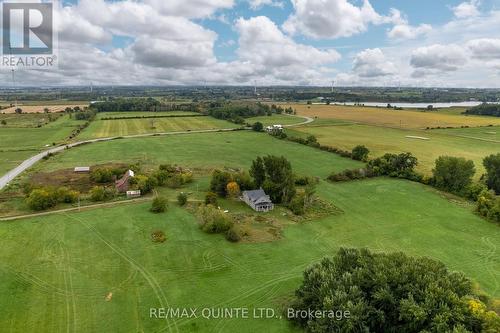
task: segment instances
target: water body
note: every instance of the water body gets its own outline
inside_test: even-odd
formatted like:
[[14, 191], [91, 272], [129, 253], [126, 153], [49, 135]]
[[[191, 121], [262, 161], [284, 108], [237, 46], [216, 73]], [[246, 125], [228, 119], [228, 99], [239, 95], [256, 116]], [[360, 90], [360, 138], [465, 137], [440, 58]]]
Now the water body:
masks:
[[334, 103], [340, 105], [355, 105], [360, 104], [365, 106], [376, 107], [387, 107], [388, 104], [391, 104], [392, 107], [411, 108], [419, 109], [426, 108], [431, 105], [435, 108], [440, 108], [463, 107], [473, 107], [482, 104], [482, 102], [476, 101], [470, 101], [466, 102], [440, 103], [398, 103], [400, 102], [392, 103], [364, 102], [358, 103], [351, 102], [341, 103]]

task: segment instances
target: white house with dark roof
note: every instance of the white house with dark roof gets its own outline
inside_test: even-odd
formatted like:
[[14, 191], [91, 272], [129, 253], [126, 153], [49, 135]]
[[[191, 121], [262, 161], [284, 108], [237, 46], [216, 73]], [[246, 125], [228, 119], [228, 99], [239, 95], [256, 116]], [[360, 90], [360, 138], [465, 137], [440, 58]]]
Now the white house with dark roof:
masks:
[[260, 212], [266, 212], [270, 211], [274, 209], [274, 205], [271, 200], [269, 196], [265, 193], [263, 189], [258, 189], [260, 190], [244, 191], [242, 194], [241, 200], [248, 204], [253, 210]]

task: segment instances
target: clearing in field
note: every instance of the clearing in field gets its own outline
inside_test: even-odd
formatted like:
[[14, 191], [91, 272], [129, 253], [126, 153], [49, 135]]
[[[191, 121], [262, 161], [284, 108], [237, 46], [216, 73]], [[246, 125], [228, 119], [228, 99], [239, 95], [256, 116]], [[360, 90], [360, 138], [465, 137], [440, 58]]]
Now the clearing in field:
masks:
[[176, 132], [194, 130], [225, 129], [238, 127], [236, 125], [226, 121], [203, 116], [197, 117], [174, 117], [139, 119], [125, 119], [103, 120], [96, 120], [91, 123], [89, 127], [82, 132], [77, 140], [109, 137], [144, 134], [151, 133], [155, 133]]
[[[317, 137], [320, 143], [348, 150], [360, 144], [364, 145], [370, 149], [372, 157], [377, 157], [389, 152], [394, 153], [411, 152], [420, 160], [417, 170], [430, 175], [436, 159], [442, 155], [461, 157], [473, 160], [477, 170], [476, 177], [480, 177], [484, 170], [482, 163], [483, 158], [500, 150], [500, 142], [485, 141], [472, 138], [451, 135], [451, 130], [430, 130], [426, 131], [393, 129], [385, 127], [362, 125], [345, 125], [343, 126], [307, 126], [295, 128], [290, 135], [304, 136], [311, 134]], [[411, 139], [407, 137], [423, 137], [430, 140]], [[478, 129], [488, 131], [488, 127]]]
[[317, 117], [320, 119], [327, 119], [331, 118], [373, 125], [406, 129], [424, 129], [428, 127], [453, 127], [468, 126], [472, 127], [494, 125], [500, 125], [500, 118], [492, 117], [469, 116], [432, 111], [426, 112], [421, 111], [395, 110], [382, 108], [351, 106], [291, 104], [293, 105], [285, 105], [296, 109], [298, 114], [311, 117]]

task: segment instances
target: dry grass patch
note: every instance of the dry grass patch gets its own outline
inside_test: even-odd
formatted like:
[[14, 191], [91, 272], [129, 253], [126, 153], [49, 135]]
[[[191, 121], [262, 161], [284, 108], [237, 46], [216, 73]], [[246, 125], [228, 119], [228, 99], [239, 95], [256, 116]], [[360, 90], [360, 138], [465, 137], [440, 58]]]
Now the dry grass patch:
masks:
[[51, 114], [52, 113], [62, 112], [68, 107], [69, 107], [73, 108], [77, 106], [83, 109], [84, 107], [88, 107], [88, 105], [75, 105], [67, 104], [65, 105], [40, 105], [36, 106], [28, 105], [18, 105], [18, 107], [12, 107], [1, 110], [2, 114], [3, 113], [9, 114], [14, 113], [17, 108], [21, 108], [24, 114], [25, 113], [44, 113], [45, 108], [47, 108]]
[[285, 106], [295, 108], [299, 115], [322, 119], [338, 119], [380, 126], [408, 129], [420, 129], [430, 127], [454, 127], [467, 126], [474, 127], [494, 125], [500, 125], [500, 118], [490, 117], [469, 116], [444, 113], [437, 111], [431, 111], [427, 112], [421, 111], [397, 110], [381, 108], [352, 106], [291, 104]]

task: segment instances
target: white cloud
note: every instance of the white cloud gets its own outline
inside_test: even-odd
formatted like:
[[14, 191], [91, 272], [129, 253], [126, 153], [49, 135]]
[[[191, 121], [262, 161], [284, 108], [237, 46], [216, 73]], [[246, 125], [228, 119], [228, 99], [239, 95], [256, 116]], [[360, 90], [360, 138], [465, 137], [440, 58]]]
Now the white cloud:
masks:
[[435, 71], [440, 71], [444, 72], [455, 71], [466, 64], [468, 60], [465, 50], [460, 46], [452, 44], [446, 45], [435, 44], [430, 46], [418, 48], [412, 52], [410, 63], [413, 67], [421, 72], [425, 70], [430, 72]]
[[283, 8], [284, 6], [284, 2], [279, 0], [249, 0], [249, 4], [251, 9], [256, 10], [261, 8], [265, 6], [269, 6]]
[[180, 16], [188, 18], [202, 18], [210, 16], [220, 9], [228, 9], [234, 7], [234, 0], [145, 0], [145, 3], [156, 9], [162, 14], [172, 16]]
[[500, 61], [500, 39], [484, 38], [472, 40], [467, 43], [467, 48], [472, 52], [472, 56], [477, 59], [486, 60], [496, 60]]
[[432, 30], [432, 26], [426, 24], [422, 24], [418, 26], [412, 26], [404, 23], [402, 24], [398, 24], [393, 27], [388, 33], [388, 37], [392, 39], [402, 40], [407, 39], [414, 39], [420, 36], [428, 33]]
[[357, 54], [354, 60], [353, 65], [353, 72], [362, 77], [370, 77], [368, 78], [387, 76], [395, 74], [397, 71], [396, 66], [392, 62], [387, 60], [384, 54], [381, 49], [377, 48], [375, 49], [367, 49]]
[[318, 65], [333, 63], [340, 59], [340, 54], [334, 50], [320, 50], [313, 47], [297, 43], [282, 33], [275, 23], [265, 16], [259, 16], [247, 20], [240, 18], [236, 23], [236, 29], [240, 35], [238, 54], [242, 60], [247, 60], [257, 64], [272, 67], [282, 67], [294, 65], [301, 65], [307, 67]]
[[479, 4], [479, 0], [472, 0], [468, 2], [464, 2], [455, 7], [452, 7], [454, 14], [457, 18], [464, 18], [478, 16], [480, 13], [478, 8]]
[[342, 37], [349, 37], [366, 31], [370, 24], [378, 24], [387, 23], [400, 20], [400, 16], [394, 15], [396, 11], [392, 11], [392, 16], [381, 16], [375, 11], [368, 0], [364, 0], [362, 6], [358, 7], [346, 0], [291, 0], [294, 7], [294, 12], [283, 25], [284, 29], [289, 33], [293, 35], [299, 33], [309, 37], [320, 39], [320, 38], [331, 39]]

